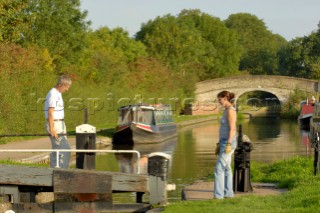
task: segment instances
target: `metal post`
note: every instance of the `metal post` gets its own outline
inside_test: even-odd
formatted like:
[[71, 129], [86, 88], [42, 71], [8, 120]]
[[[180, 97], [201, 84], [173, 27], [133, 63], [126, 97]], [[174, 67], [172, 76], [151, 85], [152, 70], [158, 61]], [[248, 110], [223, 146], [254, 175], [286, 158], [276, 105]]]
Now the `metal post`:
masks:
[[[95, 127], [88, 124], [82, 124], [84, 125], [77, 126], [76, 129], [76, 149], [96, 149], [96, 129]], [[83, 169], [95, 169], [95, 153], [91, 153], [87, 152], [89, 153], [77, 153], [76, 156], [76, 168]]]
[[169, 167], [169, 161], [171, 160], [171, 156], [165, 153], [157, 152], [148, 155], [148, 173], [149, 177], [150, 199], [150, 204], [156, 204], [165, 205], [167, 202], [167, 192], [166, 188], [167, 184], [167, 179]]
[[60, 168], [60, 153], [57, 149], [56, 154], [56, 168]]

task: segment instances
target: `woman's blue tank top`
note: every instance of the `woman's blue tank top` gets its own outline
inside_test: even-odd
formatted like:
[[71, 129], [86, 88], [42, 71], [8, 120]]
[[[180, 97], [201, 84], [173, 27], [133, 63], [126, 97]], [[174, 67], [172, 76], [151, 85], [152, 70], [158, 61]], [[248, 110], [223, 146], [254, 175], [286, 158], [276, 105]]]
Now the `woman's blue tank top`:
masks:
[[230, 110], [235, 110], [235, 108], [234, 107], [230, 107], [228, 108], [224, 111], [222, 116], [220, 122], [219, 137], [222, 138], [227, 139], [229, 137], [230, 127], [227, 116], [227, 111]]

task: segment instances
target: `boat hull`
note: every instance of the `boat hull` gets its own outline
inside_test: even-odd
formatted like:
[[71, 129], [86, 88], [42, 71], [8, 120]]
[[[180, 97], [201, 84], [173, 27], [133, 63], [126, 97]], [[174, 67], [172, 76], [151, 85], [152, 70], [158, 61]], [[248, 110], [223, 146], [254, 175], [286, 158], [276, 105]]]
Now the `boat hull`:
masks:
[[306, 130], [310, 130], [310, 121], [312, 116], [308, 117], [302, 118], [299, 118], [299, 125], [301, 129]]
[[299, 125], [301, 129], [308, 130], [310, 129], [310, 119], [312, 118], [314, 109], [314, 105], [303, 103], [301, 105], [300, 114], [298, 118]]
[[133, 123], [131, 125], [126, 128], [116, 132], [114, 135], [113, 140], [113, 144], [146, 144], [159, 143], [165, 141], [166, 141], [172, 138], [177, 137], [177, 128], [175, 124], [174, 123], [159, 125], [161, 126], [151, 126], [147, 129], [146, 126]]
[[112, 141], [113, 144], [123, 144], [132, 145], [133, 143], [133, 133], [130, 127], [131, 126], [127, 126], [127, 127], [117, 131], [113, 136]]

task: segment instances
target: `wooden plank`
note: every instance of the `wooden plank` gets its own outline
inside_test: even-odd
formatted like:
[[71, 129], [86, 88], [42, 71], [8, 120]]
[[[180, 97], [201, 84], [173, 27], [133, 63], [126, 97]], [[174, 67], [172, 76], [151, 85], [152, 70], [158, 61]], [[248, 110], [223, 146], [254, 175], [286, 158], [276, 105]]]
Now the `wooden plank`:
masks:
[[149, 191], [148, 182], [149, 179], [147, 175], [130, 174], [126, 173], [119, 173], [116, 172], [112, 173], [112, 190], [114, 191], [118, 191], [137, 192], [147, 192]]
[[95, 212], [112, 213], [119, 212], [123, 213], [142, 212], [146, 212], [150, 210], [151, 206], [147, 204], [116, 204], [112, 205], [105, 203], [97, 202], [91, 203], [70, 203], [64, 204], [62, 203], [57, 206], [55, 204], [54, 212], [57, 213], [64, 213], [85, 212]]
[[15, 212], [33, 213], [50, 213], [54, 212], [54, 204], [52, 203], [41, 204], [33, 203], [20, 203], [18, 204], [13, 204], [11, 209]]
[[54, 193], [104, 193], [111, 192], [112, 189], [111, 185], [112, 181], [112, 175], [108, 173], [103, 173], [90, 170], [74, 170], [56, 169], [54, 172]]
[[[55, 169], [52, 168], [38, 167], [20, 166], [14, 165], [0, 165], [0, 184], [9, 185], [9, 184], [16, 185], [44, 186], [53, 187], [53, 173]], [[148, 176], [146, 175], [132, 174], [126, 173], [112, 172], [98, 171], [99, 173], [104, 174], [110, 174], [112, 177], [112, 191], [135, 192], [149, 192], [148, 181]], [[73, 169], [75, 170], [82, 171], [79, 169]], [[71, 168], [67, 170], [72, 170]]]
[[21, 185], [42, 186], [52, 186], [53, 184], [52, 180], [53, 181], [52, 177], [53, 173], [53, 168], [35, 167], [26, 166], [6, 165], [0, 165], [0, 184], [4, 184], [6, 185], [10, 184], [15, 185]]
[[115, 204], [113, 205], [109, 203], [97, 202], [91, 202], [89, 203], [61, 203], [55, 204], [51, 203], [41, 204], [32, 203], [16, 204], [9, 204], [11, 203], [6, 204], [2, 204], [3, 208], [0, 208], [0, 210], [7, 210], [11, 209], [16, 212], [33, 213], [53, 213], [51, 212], [60, 213], [89, 212], [98, 212], [109, 213], [120, 212], [124, 213], [129, 212], [127, 213], [136, 212], [146, 212], [151, 209], [151, 206], [147, 204]]
[[53, 212], [57, 213], [61, 213], [88, 212], [113, 212], [113, 204], [110, 202], [57, 202], [59, 203], [55, 203]]
[[[103, 201], [109, 205], [113, 204], [112, 203], [112, 175], [91, 170], [84, 170], [80, 169], [74, 170], [56, 169], [54, 172], [54, 189], [56, 208], [61, 210], [61, 207], [65, 206], [69, 203], [70, 204], [69, 208], [75, 210], [84, 206], [83, 202], [93, 202]], [[82, 204], [78, 204], [76, 201], [82, 202]]]
[[[113, 172], [97, 171], [88, 170], [74, 169], [68, 169], [68, 171], [83, 172], [87, 171], [94, 172], [97, 174], [101, 175], [102, 177], [108, 175], [112, 176], [112, 190], [114, 191], [135, 192], [147, 192], [149, 191], [148, 182], [149, 179], [147, 175], [143, 175], [126, 173]], [[56, 169], [54, 170], [58, 170], [60, 169]]]

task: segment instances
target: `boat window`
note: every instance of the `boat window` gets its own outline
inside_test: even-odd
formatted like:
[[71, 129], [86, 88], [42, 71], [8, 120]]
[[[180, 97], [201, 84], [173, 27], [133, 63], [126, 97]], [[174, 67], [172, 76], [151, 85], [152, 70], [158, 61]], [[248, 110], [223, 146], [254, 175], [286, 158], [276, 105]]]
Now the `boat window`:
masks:
[[170, 110], [156, 110], [155, 112], [155, 116], [156, 124], [162, 124], [169, 123], [173, 122], [172, 113], [172, 111]]
[[118, 124], [124, 124], [129, 122], [130, 120], [130, 115], [131, 117], [130, 112], [130, 110], [120, 110], [119, 113]]
[[138, 118], [138, 122], [141, 123], [145, 124], [150, 125], [154, 124], [153, 113], [153, 111], [151, 110], [140, 110], [139, 113]]

